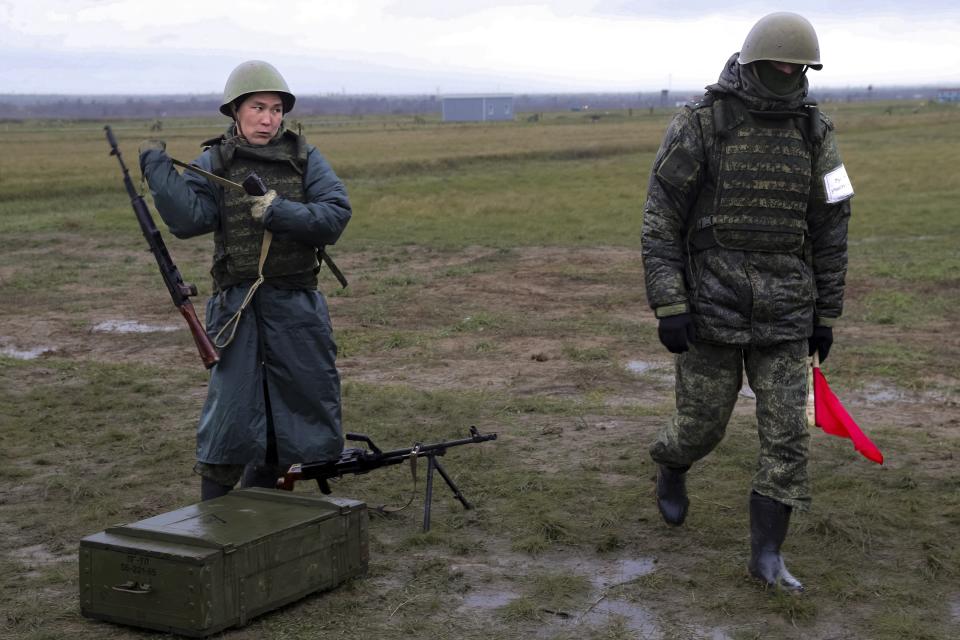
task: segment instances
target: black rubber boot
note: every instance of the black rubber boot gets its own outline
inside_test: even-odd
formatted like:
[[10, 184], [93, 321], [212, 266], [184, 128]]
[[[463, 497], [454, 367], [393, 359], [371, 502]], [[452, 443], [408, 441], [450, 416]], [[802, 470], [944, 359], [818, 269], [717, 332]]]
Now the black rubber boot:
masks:
[[747, 568], [752, 576], [771, 587], [776, 587], [792, 592], [803, 592], [803, 586], [786, 568], [780, 549], [786, 537], [792, 510], [790, 506], [754, 492], [750, 493], [750, 504], [751, 557]]
[[227, 494], [232, 490], [231, 486], [222, 485], [206, 477], [201, 477], [201, 502], [215, 498], [221, 497]]
[[282, 474], [277, 466], [271, 465], [261, 465], [247, 464], [240, 482], [241, 488], [253, 487], [268, 488], [277, 488], [277, 481]]
[[663, 465], [658, 465], [658, 469], [656, 485], [656, 499], [659, 510], [665, 522], [672, 525], [678, 526], [683, 523], [687, 514], [689, 503], [687, 496], [685, 484], [685, 475], [690, 467], [670, 467]]

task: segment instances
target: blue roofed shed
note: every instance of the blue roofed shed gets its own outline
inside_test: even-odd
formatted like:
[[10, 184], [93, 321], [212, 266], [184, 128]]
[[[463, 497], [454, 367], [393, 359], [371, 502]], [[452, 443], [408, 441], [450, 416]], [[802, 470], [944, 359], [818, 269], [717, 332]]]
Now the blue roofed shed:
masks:
[[465, 94], [461, 95], [451, 95], [442, 97], [442, 120], [446, 122], [510, 121], [514, 119], [513, 104], [513, 95], [507, 94]]

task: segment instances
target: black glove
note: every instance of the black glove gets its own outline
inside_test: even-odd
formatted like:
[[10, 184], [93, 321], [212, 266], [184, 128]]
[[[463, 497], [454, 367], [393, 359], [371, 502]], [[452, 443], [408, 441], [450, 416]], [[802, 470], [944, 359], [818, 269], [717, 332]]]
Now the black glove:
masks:
[[658, 335], [661, 342], [671, 353], [679, 354], [688, 351], [690, 343], [694, 341], [695, 337], [693, 321], [690, 312], [660, 318], [658, 328]]
[[833, 341], [832, 327], [818, 325], [814, 327], [812, 335], [808, 338], [809, 348], [809, 355], [812, 356], [815, 351], [819, 353], [820, 362], [826, 361]]

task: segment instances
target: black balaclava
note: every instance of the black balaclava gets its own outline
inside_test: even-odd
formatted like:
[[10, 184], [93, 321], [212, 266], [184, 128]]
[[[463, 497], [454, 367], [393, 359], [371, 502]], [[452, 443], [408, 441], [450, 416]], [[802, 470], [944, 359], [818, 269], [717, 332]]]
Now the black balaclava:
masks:
[[753, 70], [754, 75], [766, 89], [779, 96], [785, 96], [793, 93], [800, 88], [806, 71], [801, 65], [797, 65], [797, 69], [792, 74], [786, 74], [774, 67], [769, 61], [761, 60], [749, 65]]
[[793, 90], [785, 94], [774, 93], [763, 84], [754, 69], [755, 63], [740, 65], [739, 54], [735, 53], [728, 60], [716, 84], [707, 86], [707, 90], [716, 93], [732, 94], [744, 102], [748, 109], [760, 111], [787, 111], [800, 109], [805, 103], [808, 86], [808, 81], [805, 73], [789, 76], [795, 84]]

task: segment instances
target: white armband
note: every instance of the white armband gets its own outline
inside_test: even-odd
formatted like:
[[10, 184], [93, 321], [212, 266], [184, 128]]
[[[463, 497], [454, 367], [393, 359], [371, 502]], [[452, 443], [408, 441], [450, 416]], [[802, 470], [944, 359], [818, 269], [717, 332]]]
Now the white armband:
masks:
[[843, 164], [825, 174], [823, 178], [827, 204], [834, 204], [850, 198], [855, 194], [851, 183]]

